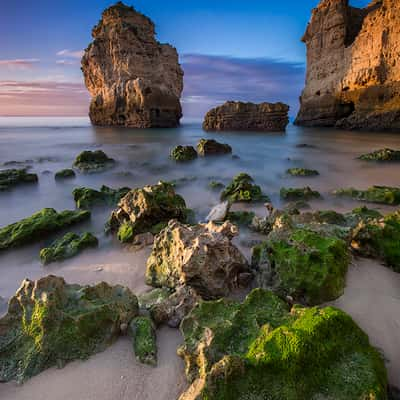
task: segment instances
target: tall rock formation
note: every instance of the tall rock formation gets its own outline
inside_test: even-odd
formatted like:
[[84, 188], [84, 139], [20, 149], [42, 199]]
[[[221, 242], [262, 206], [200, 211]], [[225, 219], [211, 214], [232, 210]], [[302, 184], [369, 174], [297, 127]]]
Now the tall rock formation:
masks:
[[296, 121], [298, 125], [315, 126], [335, 126], [348, 129], [377, 130], [400, 130], [400, 0], [374, 0], [364, 9], [351, 7], [348, 0], [322, 0], [318, 7], [313, 10], [312, 17], [303, 39], [307, 47], [307, 69], [306, 86], [301, 97], [301, 108]]
[[155, 27], [152, 20], [120, 2], [104, 11], [101, 19], [97, 26], [92, 30], [93, 41], [85, 51], [82, 61], [82, 69], [86, 85], [92, 97], [89, 114], [92, 122], [97, 125], [115, 125], [139, 128], [166, 127], [173, 127], [177, 126], [182, 115], [180, 100], [181, 93], [183, 89], [183, 72], [178, 62], [177, 50], [168, 44], [161, 44], [155, 40]]

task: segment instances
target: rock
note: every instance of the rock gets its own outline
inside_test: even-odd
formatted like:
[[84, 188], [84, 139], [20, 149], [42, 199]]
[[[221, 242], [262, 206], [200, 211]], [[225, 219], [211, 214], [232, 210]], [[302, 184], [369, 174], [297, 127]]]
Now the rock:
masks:
[[252, 223], [253, 220], [255, 216], [255, 213], [250, 211], [235, 211], [233, 212], [229, 212], [226, 219], [233, 223], [238, 225], [240, 226], [244, 226], [249, 227]]
[[388, 130], [400, 131], [400, 65], [397, 61], [397, 55], [400, 50], [400, 31], [398, 23], [400, 16], [400, 3], [396, 0], [374, 0], [364, 9], [352, 7], [347, 0], [322, 0], [317, 8], [315, 8], [303, 39], [307, 47], [307, 73], [306, 86], [301, 97], [301, 108], [296, 120], [296, 124], [310, 126], [335, 126], [345, 129], [358, 129], [379, 131]]
[[222, 183], [217, 181], [211, 181], [208, 185], [209, 188], [213, 190], [221, 190], [226, 186]]
[[139, 362], [150, 365], [155, 366], [157, 365], [157, 354], [156, 333], [151, 320], [147, 317], [143, 316], [139, 316], [132, 320], [128, 327], [130, 336], [132, 337], [134, 350], [136, 357]]
[[88, 248], [94, 248], [98, 246], [98, 239], [92, 234], [87, 232], [80, 236], [76, 234], [72, 233], [68, 233], [61, 238], [52, 243], [49, 247], [43, 248], [40, 252], [40, 258], [43, 264], [46, 265], [50, 263], [63, 260], [74, 257], [84, 250]]
[[123, 197], [119, 203], [118, 208], [112, 212], [109, 222], [110, 227], [112, 231], [118, 231], [118, 237], [124, 243], [132, 241], [136, 234], [148, 232], [157, 233], [167, 224], [170, 219], [177, 219], [185, 222], [188, 214], [184, 199], [176, 193], [171, 183], [161, 182], [159, 184], [138, 189], [133, 189]]
[[381, 149], [370, 153], [364, 154], [357, 158], [361, 159], [359, 160], [370, 161], [387, 162], [396, 161], [400, 161], [400, 150], [394, 150], [387, 148], [383, 149]]
[[207, 222], [211, 221], [220, 222], [224, 221], [227, 216], [228, 213], [230, 208], [230, 205], [228, 201], [219, 204], [212, 208], [212, 209], [208, 215], [207, 214], [206, 220]]
[[269, 201], [269, 197], [263, 194], [260, 186], [254, 184], [253, 178], [249, 175], [245, 173], [241, 173], [234, 177], [232, 181], [224, 190], [221, 195], [221, 200], [227, 200], [232, 203], [237, 202], [265, 201]]
[[0, 321], [0, 381], [8, 381], [13, 380], [24, 381], [48, 368], [55, 366], [61, 366], [73, 360], [84, 359], [95, 353], [105, 350], [120, 334], [120, 325], [133, 319], [138, 313], [138, 306], [137, 299], [130, 290], [121, 286], [111, 286], [103, 282], [93, 286], [83, 286], [66, 284], [63, 278], [50, 275], [35, 281], [25, 280], [9, 303], [8, 312]]
[[182, 285], [188, 285], [195, 289], [198, 294], [207, 299], [220, 297], [228, 295], [238, 285], [237, 281], [239, 274], [250, 271], [245, 258], [231, 241], [238, 232], [236, 227], [228, 222], [221, 225], [217, 225], [211, 222], [207, 224], [200, 224], [193, 226], [185, 225], [173, 219], [168, 225], [155, 239], [152, 252], [147, 262], [146, 283], [152, 286], [175, 288]]
[[183, 87], [183, 72], [178, 62], [177, 50], [168, 44], [161, 44], [155, 40], [155, 27], [152, 21], [132, 8], [119, 2], [103, 12], [101, 21], [92, 30], [93, 42], [88, 46], [82, 59], [82, 69], [86, 85], [92, 97], [89, 116], [92, 122], [97, 125], [116, 125], [138, 128], [177, 127], [182, 114], [180, 98]]
[[299, 148], [306, 148], [313, 149], [317, 148], [317, 146], [308, 144], [306, 143], [302, 143], [298, 144], [294, 147]]
[[292, 201], [303, 200], [307, 201], [308, 200], [321, 198], [320, 192], [312, 190], [310, 187], [305, 187], [303, 188], [281, 188], [280, 192], [280, 196], [283, 200]]
[[54, 233], [62, 230], [74, 224], [81, 222], [90, 218], [90, 211], [63, 211], [59, 213], [53, 209], [49, 208], [45, 208], [29, 217], [0, 229], [0, 251], [36, 242]]
[[145, 233], [139, 234], [135, 236], [134, 237], [133, 241], [133, 245], [145, 247], [153, 244], [154, 242], [154, 236], [151, 232], [147, 232]]
[[367, 336], [345, 312], [331, 307], [304, 308], [297, 305], [290, 309], [286, 303], [270, 292], [262, 289], [254, 289], [242, 303], [226, 299], [209, 302], [201, 302], [182, 322], [180, 328], [185, 342], [177, 352], [185, 360], [187, 378], [192, 384], [179, 400], [207, 400], [268, 399], [274, 400], [335, 399], [351, 400], [367, 398], [386, 399], [386, 371], [382, 357], [370, 344]]
[[99, 191], [90, 188], [82, 187], [76, 188], [73, 192], [74, 200], [76, 204], [77, 208], [85, 209], [89, 209], [97, 205], [105, 205], [114, 206], [132, 189], [125, 187], [118, 189], [113, 189], [103, 185]]
[[319, 172], [317, 170], [302, 168], [291, 168], [286, 171], [286, 172], [288, 175], [295, 176], [307, 177], [311, 176], [315, 176], [319, 175]]
[[266, 131], [270, 132], [279, 131], [284, 131], [289, 122], [288, 114], [289, 106], [282, 103], [262, 103], [258, 104], [229, 101], [220, 106], [210, 110], [205, 116], [203, 124], [203, 129], [207, 131], [224, 131], [228, 130], [245, 131]]
[[170, 157], [174, 160], [180, 162], [190, 161], [196, 159], [198, 156], [196, 151], [193, 146], [185, 146], [179, 145], [172, 149]]
[[358, 190], [354, 188], [342, 189], [337, 190], [333, 192], [336, 196], [349, 197], [355, 200], [381, 204], [396, 205], [400, 205], [400, 188], [383, 186], [374, 186], [364, 190]]
[[165, 301], [172, 293], [171, 289], [167, 288], [155, 288], [138, 296], [139, 305], [140, 309], [146, 311], [150, 311], [152, 307], [161, 303]]
[[65, 179], [72, 178], [76, 177], [76, 174], [74, 170], [72, 169], [64, 169], [55, 173], [55, 178], [56, 180], [60, 180]]
[[74, 162], [73, 166], [78, 169], [82, 172], [87, 173], [101, 172], [109, 168], [112, 168], [115, 164], [115, 160], [109, 157], [101, 150], [97, 150], [95, 151], [84, 151], [77, 156]]
[[38, 183], [38, 178], [37, 174], [27, 173], [27, 169], [7, 169], [0, 171], [0, 191], [7, 190], [18, 185], [25, 183]]
[[201, 139], [197, 145], [197, 150], [199, 155], [204, 157], [207, 156], [230, 154], [232, 153], [232, 149], [230, 145], [220, 143], [215, 140], [211, 139]]

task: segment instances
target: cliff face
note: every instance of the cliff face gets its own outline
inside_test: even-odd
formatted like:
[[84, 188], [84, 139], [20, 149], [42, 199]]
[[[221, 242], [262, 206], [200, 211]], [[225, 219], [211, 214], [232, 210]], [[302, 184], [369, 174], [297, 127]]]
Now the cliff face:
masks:
[[178, 55], [176, 49], [167, 44], [161, 44], [155, 40], [155, 28], [153, 22], [145, 16], [119, 2], [103, 12], [102, 19], [92, 31], [93, 41], [85, 51], [82, 61], [82, 69], [86, 85], [92, 97], [89, 114], [92, 122], [97, 125], [117, 125], [141, 128], [162, 127], [173, 127], [177, 126], [182, 115], [180, 98], [183, 87], [183, 72], [178, 62]]
[[206, 115], [203, 124], [203, 129], [207, 131], [221, 131], [226, 130], [249, 131], [284, 131], [289, 121], [288, 116], [289, 106], [282, 103], [262, 103], [258, 104], [229, 101], [220, 106], [210, 110]]
[[348, 0], [323, 0], [313, 12], [312, 17], [303, 39], [307, 47], [307, 67], [306, 86], [301, 97], [301, 108], [296, 121], [298, 125], [317, 126], [334, 126], [350, 129], [381, 130], [400, 130], [400, 0], [375, 0], [366, 8], [360, 9], [349, 6]]

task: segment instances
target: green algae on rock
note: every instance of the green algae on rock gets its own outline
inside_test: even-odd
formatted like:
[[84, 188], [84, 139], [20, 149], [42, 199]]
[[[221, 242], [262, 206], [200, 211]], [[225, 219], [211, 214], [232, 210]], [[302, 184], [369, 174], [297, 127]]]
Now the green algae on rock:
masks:
[[90, 218], [90, 211], [70, 211], [68, 210], [60, 212], [50, 208], [45, 208], [29, 217], [0, 229], [0, 250], [3, 250], [19, 246], [30, 244], [38, 241], [49, 235], [54, 233], [74, 224], [81, 222]]
[[203, 156], [230, 154], [232, 153], [232, 149], [230, 145], [220, 143], [213, 139], [203, 139], [205, 138], [201, 139], [197, 145], [197, 150], [199, 155], [205, 157]]
[[320, 193], [317, 191], [312, 190], [310, 187], [305, 187], [303, 188], [281, 188], [280, 193], [280, 197], [284, 200], [290, 201], [305, 200], [317, 199], [322, 197]]
[[246, 400], [251, 399], [286, 400], [323, 399], [348, 400], [386, 400], [387, 376], [382, 357], [370, 344], [367, 336], [346, 313], [333, 307], [319, 308], [304, 308], [296, 305], [290, 310], [287, 304], [269, 291], [255, 288], [242, 303], [226, 299], [209, 302], [200, 302], [180, 324], [185, 343], [179, 348], [178, 353], [185, 361], [187, 376], [192, 385], [179, 400]]
[[26, 169], [7, 169], [0, 171], [0, 191], [7, 190], [15, 186], [25, 183], [38, 183], [38, 178], [37, 174], [28, 173]]
[[129, 191], [120, 201], [117, 209], [113, 211], [109, 220], [109, 226], [112, 231], [117, 231], [122, 241], [127, 242], [131, 241], [136, 234], [147, 232], [157, 233], [166, 226], [169, 220], [176, 219], [185, 222], [188, 217], [188, 211], [184, 199], [176, 193], [172, 184], [165, 182], [159, 182], [157, 185], [147, 186]]
[[101, 150], [94, 151], [84, 151], [79, 154], [76, 158], [73, 165], [76, 168], [85, 173], [101, 172], [109, 168], [113, 167], [115, 163], [114, 159], [110, 158]]
[[255, 213], [250, 211], [232, 211], [234, 212], [229, 212], [226, 218], [228, 220], [235, 224], [243, 226], [250, 226], [255, 216]]
[[370, 161], [386, 162], [395, 161], [400, 161], [400, 150], [395, 150], [387, 148], [377, 150], [370, 153], [364, 154], [357, 158], [361, 159], [359, 160]]
[[373, 186], [365, 190], [358, 190], [354, 188], [342, 189], [337, 190], [333, 192], [336, 196], [349, 197], [355, 200], [373, 203], [392, 205], [400, 205], [400, 188], [396, 187], [380, 186]]
[[269, 201], [268, 196], [264, 195], [259, 185], [254, 184], [253, 178], [249, 175], [245, 173], [241, 173], [234, 177], [232, 181], [224, 190], [221, 195], [221, 200], [228, 200], [232, 203], [237, 202], [265, 201]]
[[209, 188], [213, 190], [221, 190], [226, 186], [221, 182], [215, 181], [211, 181], [208, 185]]
[[104, 205], [115, 206], [130, 190], [130, 188], [124, 187], [117, 189], [113, 189], [103, 185], [100, 189], [100, 191], [94, 189], [83, 187], [76, 188], [73, 192], [74, 200], [76, 203], [77, 208], [88, 209], [96, 205]]
[[129, 333], [132, 338], [135, 355], [138, 361], [142, 363], [154, 366], [158, 365], [157, 364], [157, 354], [156, 333], [152, 322], [150, 318], [145, 316], [139, 316], [134, 318], [129, 325]]
[[35, 281], [25, 280], [9, 303], [8, 313], [0, 321], [0, 381], [8, 381], [13, 380], [24, 381], [48, 368], [55, 366], [62, 366], [73, 360], [87, 358], [93, 354], [104, 350], [119, 336], [121, 325], [128, 324], [138, 313], [138, 304], [136, 296], [128, 289], [121, 286], [111, 286], [103, 282], [93, 286], [68, 285], [63, 278], [50, 275]]
[[286, 171], [286, 172], [288, 175], [295, 176], [306, 177], [315, 176], [319, 175], [319, 172], [317, 170], [302, 168], [291, 168]]
[[179, 145], [172, 149], [170, 156], [171, 158], [172, 159], [179, 162], [184, 162], [193, 160], [197, 158], [198, 156], [196, 151], [193, 146], [185, 146]]
[[74, 170], [72, 169], [64, 169], [57, 172], [56, 172], [55, 176], [55, 180], [60, 180], [72, 178], [76, 177], [76, 174]]
[[40, 252], [40, 258], [43, 264], [46, 265], [53, 262], [60, 261], [70, 258], [75, 256], [84, 250], [90, 248], [94, 248], [98, 246], [98, 240], [95, 236], [90, 233], [86, 232], [80, 236], [74, 233], [68, 233], [61, 238], [52, 243], [49, 247], [43, 248]]

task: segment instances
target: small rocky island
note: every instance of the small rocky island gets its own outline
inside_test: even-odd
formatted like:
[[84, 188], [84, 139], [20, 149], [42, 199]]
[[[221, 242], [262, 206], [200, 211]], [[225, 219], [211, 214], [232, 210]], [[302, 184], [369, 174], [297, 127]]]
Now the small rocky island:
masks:
[[178, 55], [176, 49], [168, 44], [160, 44], [155, 38], [155, 26], [151, 20], [134, 9], [120, 2], [105, 10], [99, 23], [92, 31], [93, 41], [85, 51], [82, 61], [82, 69], [86, 86], [92, 97], [89, 116], [93, 124], [105, 126], [124, 126], [137, 128], [174, 127], [178, 126], [182, 113], [180, 98], [183, 87], [183, 72], [178, 61]]
[[351, 7], [348, 0], [323, 0], [314, 10], [303, 40], [307, 47], [307, 69], [306, 86], [301, 97], [301, 108], [296, 120], [297, 125], [314, 126], [334, 126], [346, 129], [357, 129], [374, 131], [387, 130], [400, 130], [400, 65], [398, 61], [398, 54], [400, 50], [400, 31], [399, 27], [400, 11], [400, 2], [393, 0], [374, 0], [364, 9]]
[[289, 121], [288, 116], [289, 106], [282, 103], [263, 103], [257, 104], [240, 102], [228, 101], [221, 106], [211, 109], [205, 116], [203, 124], [203, 129], [207, 131], [222, 131], [226, 130], [247, 131], [284, 131]]

